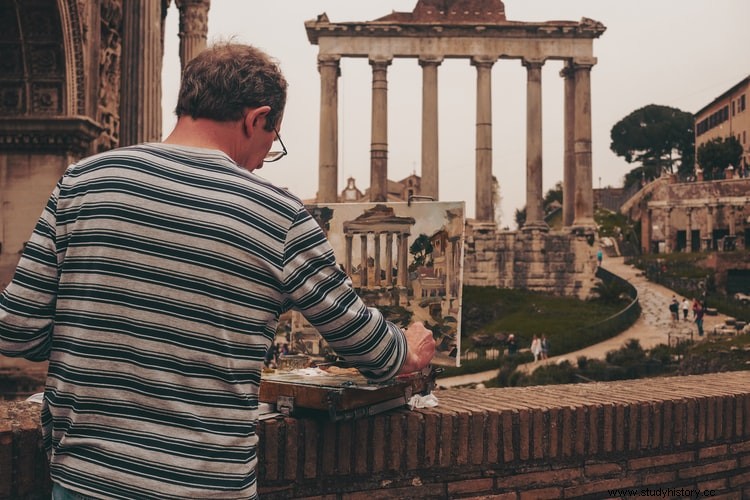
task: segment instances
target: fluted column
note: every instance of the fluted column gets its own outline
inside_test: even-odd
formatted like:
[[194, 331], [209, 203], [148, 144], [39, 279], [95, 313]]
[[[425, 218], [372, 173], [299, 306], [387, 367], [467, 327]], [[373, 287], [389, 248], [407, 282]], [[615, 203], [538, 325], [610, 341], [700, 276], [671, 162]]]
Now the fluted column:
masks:
[[398, 254], [399, 266], [398, 274], [399, 280], [399, 286], [406, 287], [408, 283], [408, 234], [401, 234], [399, 237], [399, 256]]
[[527, 215], [523, 230], [535, 229], [548, 230], [548, 225], [544, 222], [543, 201], [542, 148], [542, 97], [541, 72], [544, 61], [525, 59], [523, 63], [527, 70], [527, 98], [526, 165], [526, 199]]
[[419, 59], [419, 64], [423, 68], [422, 111], [422, 150], [421, 179], [421, 194], [439, 200], [439, 167], [438, 134], [438, 68], [443, 58], [431, 57], [424, 57]]
[[593, 216], [592, 148], [591, 82], [590, 77], [591, 69], [596, 62], [595, 58], [574, 59], [573, 65], [575, 74], [575, 131], [574, 144], [576, 168], [576, 179], [574, 208], [575, 212], [573, 225], [579, 228], [592, 229], [596, 227]]
[[208, 21], [208, 12], [210, 8], [210, 0], [176, 0], [176, 5], [179, 10], [179, 30], [180, 46], [179, 51], [181, 64], [181, 68], [184, 70], [186, 64], [199, 53], [205, 49], [207, 45]]
[[563, 203], [563, 226], [568, 227], [572, 225], [574, 221], [575, 177], [575, 153], [574, 149], [575, 117], [575, 87], [574, 72], [569, 61], [561, 72], [561, 75], [564, 79], [564, 142]]
[[161, 2], [146, 0], [130, 0], [122, 3], [123, 20], [122, 73], [127, 76], [121, 79], [120, 128], [119, 146], [125, 146], [145, 142], [153, 142], [160, 141], [162, 137], [161, 86], [161, 77], [163, 50], [161, 39]]
[[494, 220], [494, 214], [492, 196], [492, 115], [491, 92], [491, 71], [496, 58], [484, 57], [472, 57], [471, 62], [477, 69], [477, 101], [476, 124], [476, 175], [475, 198], [475, 218], [479, 221], [490, 222]]
[[340, 75], [339, 56], [321, 55], [318, 59], [318, 66], [321, 82], [319, 149], [319, 182], [317, 202], [333, 203], [338, 201], [338, 191], [337, 187], [338, 173], [338, 79]]
[[369, 62], [372, 67], [372, 117], [371, 140], [371, 158], [370, 201], [381, 202], [387, 201], [387, 68], [391, 63], [391, 59], [381, 58], [371, 58]]

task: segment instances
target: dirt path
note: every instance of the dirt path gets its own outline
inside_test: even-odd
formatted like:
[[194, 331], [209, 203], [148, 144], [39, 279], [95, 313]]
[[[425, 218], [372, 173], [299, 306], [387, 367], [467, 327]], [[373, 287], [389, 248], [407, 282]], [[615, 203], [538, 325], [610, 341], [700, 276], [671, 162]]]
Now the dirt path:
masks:
[[[546, 360], [519, 365], [518, 369], [530, 373], [538, 367], [550, 363], [556, 363], [567, 360], [573, 363], [582, 356], [594, 359], [604, 359], [609, 351], [618, 349], [631, 339], [637, 339], [645, 350], [660, 344], [666, 344], [670, 336], [690, 337], [692, 332], [694, 339], [698, 339], [697, 329], [689, 314], [689, 321], [673, 321], [668, 310], [668, 305], [674, 295], [681, 300], [672, 290], [647, 280], [637, 268], [624, 264], [624, 257], [606, 258], [602, 267], [630, 282], [638, 291], [642, 313], [638, 320], [626, 331], [617, 336], [602, 342], [574, 352], [550, 358]], [[494, 378], [499, 370], [492, 370], [484, 372], [442, 379], [438, 380], [441, 387], [452, 387], [480, 383]], [[720, 314], [716, 316], [704, 316], [704, 332], [710, 332], [718, 325], [723, 324], [728, 317]]]

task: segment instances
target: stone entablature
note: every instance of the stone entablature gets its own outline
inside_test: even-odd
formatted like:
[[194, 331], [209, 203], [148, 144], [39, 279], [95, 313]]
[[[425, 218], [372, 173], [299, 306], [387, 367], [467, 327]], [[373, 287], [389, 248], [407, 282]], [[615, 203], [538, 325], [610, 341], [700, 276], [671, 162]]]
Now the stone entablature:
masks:
[[394, 58], [414, 58], [422, 68], [423, 77], [422, 122], [422, 192], [437, 200], [439, 188], [437, 106], [438, 68], [445, 58], [466, 58], [477, 70], [476, 162], [476, 219], [485, 222], [494, 220], [492, 193], [492, 150], [491, 81], [492, 67], [498, 60], [519, 59], [527, 70], [527, 181], [526, 186], [527, 230], [546, 230], [542, 208], [542, 68], [547, 60], [563, 60], [566, 66], [561, 75], [565, 80], [565, 127], [564, 198], [571, 200], [564, 208], [565, 226], [592, 231], [594, 227], [591, 165], [591, 88], [590, 73], [597, 60], [593, 55], [593, 43], [606, 29], [600, 22], [585, 18], [579, 22], [569, 21], [527, 22], [507, 21], [503, 2], [496, 0], [446, 0], [442, 1], [419, 1], [412, 13], [397, 12], [372, 21], [332, 23], [325, 13], [305, 23], [309, 41], [319, 46], [318, 58], [321, 83], [320, 146], [318, 202], [335, 202], [338, 191], [337, 80], [341, 75], [339, 62], [342, 57], [367, 57], [372, 67], [372, 116], [370, 201], [386, 201], [387, 157], [387, 71]]
[[[396, 410], [353, 421], [331, 422], [324, 417], [282, 417], [259, 422], [259, 492], [262, 499], [313, 498], [613, 498], [612, 489], [627, 488], [641, 492], [649, 488], [652, 496], [677, 497], [666, 490], [700, 490], [701, 497], [750, 498], [750, 371], [715, 374], [612, 382], [497, 389], [453, 389], [436, 391], [439, 405], [430, 409]], [[39, 404], [0, 402], [0, 500], [23, 498], [49, 498], [50, 483], [40, 435]]]

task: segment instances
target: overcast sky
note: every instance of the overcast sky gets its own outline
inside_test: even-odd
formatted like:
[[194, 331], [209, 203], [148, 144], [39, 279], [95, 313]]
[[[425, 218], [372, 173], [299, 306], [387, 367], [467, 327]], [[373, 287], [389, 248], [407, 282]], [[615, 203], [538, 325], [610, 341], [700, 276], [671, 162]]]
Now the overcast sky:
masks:
[[[750, 74], [750, 0], [504, 0], [508, 21], [580, 20], [583, 16], [602, 22], [608, 30], [593, 44], [598, 62], [592, 71], [593, 187], [621, 186], [624, 174], [634, 167], [609, 151], [611, 126], [634, 110], [650, 104], [669, 105], [693, 113]], [[273, 2], [252, 2], [245, 0], [212, 0], [209, 16], [209, 42], [231, 38], [260, 47], [278, 60], [290, 84], [288, 102], [281, 134], [290, 156], [257, 172], [303, 198], [314, 198], [318, 184], [318, 143], [320, 83], [317, 67], [318, 47], [309, 43], [303, 23], [325, 12], [332, 22], [368, 21], [395, 11], [412, 12], [417, 0], [277, 0]], [[440, 200], [466, 202], [468, 217], [474, 215], [476, 71], [467, 60], [447, 60], [439, 67]], [[513, 212], [525, 204], [525, 128], [526, 72], [519, 60], [499, 60], [492, 71], [493, 138], [493, 171], [501, 186], [502, 224], [515, 228]], [[371, 70], [366, 59], [342, 59], [339, 83], [339, 192], [345, 185], [346, 178], [353, 176], [362, 190], [369, 185]], [[421, 169], [421, 69], [415, 59], [396, 59], [388, 69], [389, 179], [399, 180]], [[558, 76], [563, 63], [550, 60], [543, 69], [543, 159], [545, 192], [563, 177], [563, 80]], [[178, 13], [173, 4], [167, 17], [164, 75], [164, 134], [170, 132], [175, 120], [173, 111], [179, 84], [178, 35]]]

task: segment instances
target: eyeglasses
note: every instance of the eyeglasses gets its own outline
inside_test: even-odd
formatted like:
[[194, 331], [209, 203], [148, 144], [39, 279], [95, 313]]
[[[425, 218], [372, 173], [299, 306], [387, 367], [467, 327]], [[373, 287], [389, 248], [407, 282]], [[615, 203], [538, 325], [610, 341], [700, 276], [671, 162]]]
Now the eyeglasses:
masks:
[[274, 131], [276, 135], [276, 138], [281, 146], [282, 150], [280, 151], [269, 151], [266, 155], [263, 160], [264, 163], [268, 163], [273, 162], [280, 160], [283, 156], [287, 155], [287, 150], [276, 128], [274, 127]]

